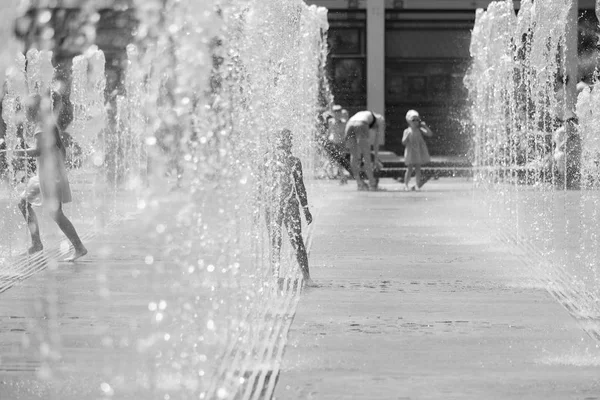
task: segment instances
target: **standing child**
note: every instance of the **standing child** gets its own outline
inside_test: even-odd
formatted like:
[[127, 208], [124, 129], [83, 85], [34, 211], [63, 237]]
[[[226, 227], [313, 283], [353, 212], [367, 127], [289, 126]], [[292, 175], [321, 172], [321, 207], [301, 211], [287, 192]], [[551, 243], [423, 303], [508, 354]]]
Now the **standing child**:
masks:
[[71, 242], [74, 247], [74, 254], [64, 261], [73, 261], [87, 254], [87, 250], [81, 241], [72, 223], [63, 213], [62, 204], [71, 202], [71, 193], [65, 166], [65, 150], [61, 137], [50, 110], [50, 99], [36, 95], [30, 97], [27, 106], [27, 116], [29, 121], [35, 125], [35, 148], [15, 151], [15, 155], [20, 155], [37, 158], [37, 169], [38, 175], [30, 179], [19, 203], [19, 208], [27, 222], [31, 237], [32, 245], [27, 254], [32, 254], [42, 250], [43, 246], [41, 241], [39, 227], [36, 215], [32, 207], [32, 203], [41, 196], [44, 206], [59, 227]]
[[303, 210], [307, 224], [312, 223], [312, 216], [309, 210], [305, 186], [303, 180], [302, 166], [300, 160], [292, 154], [292, 132], [288, 129], [284, 129], [277, 134], [275, 151], [272, 159], [267, 166], [272, 181], [263, 183], [269, 186], [269, 192], [266, 216], [269, 235], [271, 240], [272, 264], [274, 270], [278, 272], [282, 242], [282, 225], [285, 225], [289, 239], [296, 255], [306, 286], [312, 286], [309, 270], [308, 258], [301, 231], [301, 217], [300, 210]]
[[421, 119], [418, 112], [414, 110], [409, 110], [406, 115], [406, 119], [408, 123], [409, 127], [405, 129], [403, 134], [402, 143], [405, 147], [404, 157], [405, 164], [407, 168], [404, 182], [406, 191], [410, 190], [409, 183], [414, 168], [415, 174], [416, 183], [412, 190], [419, 190], [422, 185], [421, 174], [421, 166], [430, 161], [430, 156], [423, 135], [430, 137], [433, 136], [433, 132]]

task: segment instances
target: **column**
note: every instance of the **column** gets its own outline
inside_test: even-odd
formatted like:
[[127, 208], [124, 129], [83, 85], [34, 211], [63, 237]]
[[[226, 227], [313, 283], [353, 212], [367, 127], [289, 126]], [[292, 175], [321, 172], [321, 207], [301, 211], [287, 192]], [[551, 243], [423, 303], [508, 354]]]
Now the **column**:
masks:
[[366, 67], [367, 71], [367, 109], [385, 115], [385, 0], [366, 0], [367, 16], [367, 36], [366, 34], [367, 63]]

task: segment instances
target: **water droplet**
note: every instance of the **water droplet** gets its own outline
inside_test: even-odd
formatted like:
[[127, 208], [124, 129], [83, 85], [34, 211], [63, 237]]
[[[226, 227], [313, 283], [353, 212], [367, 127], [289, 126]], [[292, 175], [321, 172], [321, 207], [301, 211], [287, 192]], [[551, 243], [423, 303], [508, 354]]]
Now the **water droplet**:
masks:
[[147, 255], [145, 258], [145, 263], [148, 265], [152, 265], [154, 261], [154, 259], [152, 255]]
[[45, 380], [47, 381], [52, 379], [52, 372], [51, 368], [48, 365], [44, 364], [38, 369], [37, 374], [37, 375], [41, 380]]
[[100, 387], [102, 391], [105, 395], [112, 396], [114, 393], [113, 389], [111, 387], [108, 383], [105, 382], [101, 384]]
[[96, 152], [93, 157], [93, 162], [95, 166], [99, 167], [103, 165], [104, 161], [104, 153], [100, 152]]
[[44, 40], [51, 40], [54, 36], [55, 32], [53, 28], [48, 27], [43, 30], [42, 35], [41, 35]]
[[42, 357], [48, 357], [48, 356], [50, 352], [50, 345], [49, 347], [48, 343], [42, 343], [40, 346], [40, 353]]
[[38, 21], [40, 24], [44, 24], [48, 23], [51, 19], [52, 18], [52, 14], [50, 10], [44, 10], [38, 14]]
[[68, 252], [70, 248], [70, 246], [69, 241], [65, 240], [62, 240], [60, 244], [60, 250], [63, 254]]

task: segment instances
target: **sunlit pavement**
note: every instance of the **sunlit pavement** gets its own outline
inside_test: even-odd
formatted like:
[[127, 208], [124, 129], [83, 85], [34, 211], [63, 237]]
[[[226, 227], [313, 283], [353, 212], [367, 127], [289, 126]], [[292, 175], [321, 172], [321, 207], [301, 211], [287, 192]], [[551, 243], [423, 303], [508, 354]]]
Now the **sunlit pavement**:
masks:
[[586, 333], [584, 323], [573, 318], [566, 309], [553, 298], [520, 249], [500, 241], [488, 222], [485, 208], [471, 190], [472, 184], [461, 178], [430, 181], [421, 192], [402, 192], [400, 184], [390, 180], [381, 183], [386, 192], [356, 192], [353, 185], [336, 188], [332, 207], [324, 209], [318, 220], [310, 259], [313, 278], [321, 286], [302, 294], [292, 326], [275, 396], [279, 399], [600, 399], [600, 342]]
[[[73, 264], [60, 261], [64, 256], [51, 236], [47, 237], [49, 245], [41, 256], [24, 260], [18, 269], [9, 262], [2, 265], [3, 283], [0, 299], [0, 399], [55, 399], [110, 398], [114, 399], [197, 398], [202, 395], [206, 398], [249, 398], [270, 384], [272, 392], [276, 380], [267, 381], [263, 370], [281, 357], [287, 332], [299, 297], [297, 287], [290, 286], [281, 294], [272, 286], [263, 286], [265, 280], [251, 263], [241, 263], [253, 273], [215, 270], [210, 261], [222, 257], [225, 246], [218, 230], [225, 228], [216, 217], [223, 202], [214, 201], [201, 209], [208, 214], [202, 218], [204, 224], [212, 225], [210, 240], [190, 237], [180, 217], [190, 204], [183, 190], [162, 194], [161, 201], [155, 204], [142, 204], [124, 193], [105, 206], [109, 209], [116, 204], [120, 213], [106, 213], [112, 220], [98, 229], [78, 224], [90, 254]], [[96, 218], [92, 207], [79, 197], [74, 209], [88, 211]], [[312, 197], [315, 214], [319, 214], [319, 202], [316, 195]], [[73, 220], [85, 217], [85, 212], [72, 212]], [[200, 273], [199, 255], [206, 264]], [[196, 249], [184, 255], [189, 243]], [[56, 227], [47, 234], [57, 236]], [[192, 264], [186, 264], [186, 257], [191, 257]], [[328, 197], [320, 195], [319, 199], [326, 202]]]
[[[128, 214], [137, 211], [137, 201], [135, 192], [118, 191], [97, 182], [95, 170], [75, 170], [70, 172], [70, 180], [73, 198], [73, 202], [63, 205], [64, 212], [74, 225], [80, 235], [90, 237], [97, 233], [102, 231], [109, 225], [116, 223]], [[0, 187], [0, 209], [2, 216], [0, 223], [0, 237], [2, 244], [0, 251], [0, 275], [4, 270], [5, 265], [11, 263], [11, 258], [24, 252], [31, 244], [29, 235], [23, 217], [17, 207], [21, 193], [24, 188], [24, 183], [10, 189], [5, 186]], [[57, 229], [56, 225], [42, 207], [33, 206], [39, 221], [42, 239], [48, 249], [62, 245], [63, 240], [67, 246], [64, 235]]]
[[[315, 221], [309, 232], [311, 271], [317, 286], [299, 295], [292, 289], [277, 302], [265, 295], [265, 304], [248, 302], [243, 291], [226, 285], [208, 285], [190, 294], [177, 285], [185, 283], [149, 230], [172, 221], [170, 211], [141, 220], [134, 215], [124, 218], [89, 240], [90, 255], [75, 264], [49, 262], [45, 269], [0, 294], [0, 399], [68, 399], [97, 398], [132, 399], [197, 398], [200, 391], [213, 394], [205, 398], [265, 398], [274, 390], [276, 399], [436, 399], [600, 398], [600, 344], [552, 297], [521, 251], [499, 240], [487, 219], [487, 210], [464, 178], [430, 181], [421, 192], [403, 192], [400, 183], [384, 179], [381, 192], [357, 192], [352, 182], [345, 186], [323, 181], [308, 186]], [[182, 321], [191, 315], [178, 312], [194, 296], [201, 320], [185, 325]], [[237, 319], [248, 323], [246, 335], [220, 330]], [[217, 310], [213, 298], [225, 300]], [[201, 361], [189, 362], [191, 353]]]
[[159, 276], [144, 262], [147, 255], [155, 253], [154, 243], [144, 233], [148, 226], [130, 217], [123, 217], [101, 232], [97, 232], [86, 241], [89, 252], [87, 256], [75, 263], [60, 262], [56, 252], [49, 248], [45, 261], [32, 276], [0, 294], [0, 382], [0, 399], [54, 399], [101, 398], [100, 394], [114, 393], [117, 381], [127, 385], [135, 391], [151, 386], [147, 382], [155, 371], [147, 354], [143, 351], [152, 333], [158, 331], [148, 304], [171, 297], [166, 282], [161, 282]]

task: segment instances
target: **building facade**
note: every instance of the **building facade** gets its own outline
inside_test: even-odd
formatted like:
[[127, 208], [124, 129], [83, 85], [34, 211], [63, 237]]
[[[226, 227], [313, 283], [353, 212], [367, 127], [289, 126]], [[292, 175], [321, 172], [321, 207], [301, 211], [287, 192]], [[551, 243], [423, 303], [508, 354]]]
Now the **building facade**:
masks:
[[[435, 155], [463, 155], [468, 151], [470, 134], [465, 120], [467, 103], [467, 94], [463, 85], [463, 78], [470, 64], [469, 44], [477, 8], [486, 8], [490, 1], [486, 0], [307, 0], [311, 3], [328, 8], [330, 28], [328, 34], [330, 50], [328, 70], [335, 102], [349, 110], [350, 114], [362, 109], [368, 109], [385, 114], [387, 122], [385, 148], [398, 154], [402, 154], [401, 135], [406, 126], [405, 115], [410, 108], [417, 109], [437, 135], [429, 142], [430, 152]], [[595, 0], [579, 0], [580, 16], [585, 14], [587, 19], [594, 19]], [[519, 8], [519, 2], [515, 1], [515, 8]]]
[[[466, 122], [467, 94], [463, 86], [463, 78], [470, 64], [469, 44], [476, 8], [486, 8], [490, 0], [304, 0], [308, 3], [328, 8], [330, 28], [328, 34], [330, 53], [327, 68], [335, 100], [352, 114], [358, 110], [367, 109], [384, 114], [388, 120], [384, 148], [402, 154], [401, 134], [406, 125], [404, 117], [407, 110], [413, 108], [418, 110], [436, 134], [429, 142], [430, 152], [435, 155], [463, 155], [468, 151], [470, 137], [469, 126]], [[53, 16], [47, 20], [55, 35], [47, 47], [53, 49], [59, 76], [68, 81], [72, 57], [78, 54], [92, 42], [105, 52], [107, 60], [107, 94], [119, 91], [125, 62], [125, 45], [133, 40], [132, 33], [136, 20], [132, 0], [28, 0], [28, 13], [16, 23], [16, 32], [23, 38], [26, 50], [42, 37], [42, 29], [49, 28], [33, 22], [40, 20], [39, 16], [49, 9]], [[588, 68], [581, 76], [588, 74], [598, 66], [598, 22], [594, 14], [595, 0], [579, 0], [579, 69]], [[92, 37], [86, 38], [81, 32], [93, 31]], [[589, 48], [582, 49], [582, 43], [587, 43]], [[515, 8], [519, 8], [519, 2], [514, 0]], [[93, 3], [95, 9], [85, 6]], [[87, 29], [86, 25], [93, 25], [93, 29]]]

